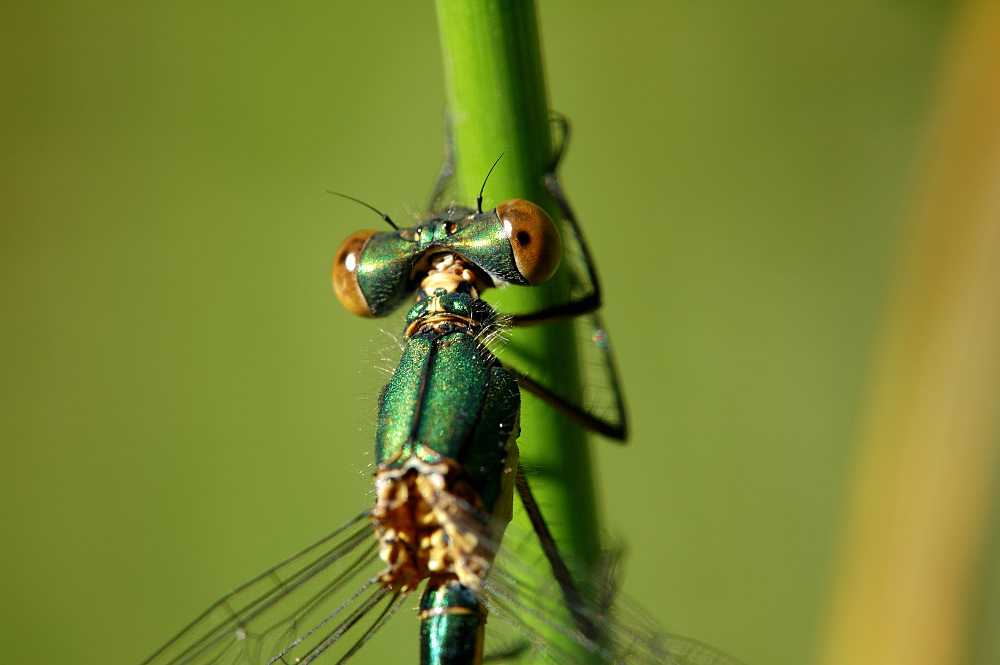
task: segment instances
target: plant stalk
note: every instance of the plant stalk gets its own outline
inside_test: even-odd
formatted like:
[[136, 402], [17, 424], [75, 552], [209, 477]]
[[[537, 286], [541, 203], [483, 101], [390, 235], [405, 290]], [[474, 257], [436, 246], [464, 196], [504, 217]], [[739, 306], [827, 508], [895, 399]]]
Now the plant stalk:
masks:
[[[456, 172], [457, 194], [466, 206], [474, 201], [492, 164], [504, 154], [485, 186], [483, 210], [512, 198], [524, 198], [544, 207], [558, 224], [558, 215], [542, 180], [553, 154], [550, 121], [535, 8], [532, 0], [437, 0]], [[577, 572], [594, 566], [600, 554], [600, 533], [593, 481], [591, 457], [586, 432], [522, 390], [522, 434], [519, 440], [522, 465], [563, 555]], [[566, 321], [510, 331], [511, 342], [503, 359], [543, 384], [579, 390], [580, 379], [573, 322]], [[513, 287], [490, 298], [500, 301], [501, 312], [514, 313], [534, 311], [567, 296], [569, 275], [562, 267], [546, 286], [526, 288]]]

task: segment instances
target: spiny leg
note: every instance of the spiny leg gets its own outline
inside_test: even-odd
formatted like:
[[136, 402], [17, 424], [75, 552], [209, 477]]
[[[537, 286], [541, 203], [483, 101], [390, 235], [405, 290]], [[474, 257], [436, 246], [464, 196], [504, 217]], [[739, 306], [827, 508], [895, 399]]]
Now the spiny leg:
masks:
[[515, 486], [534, 530], [538, 537], [544, 554], [551, 568], [569, 609], [581, 633], [590, 640], [596, 642], [599, 637], [599, 629], [585, 612], [586, 603], [561, 555], [536, 502], [522, 470], [518, 468], [515, 479]]
[[534, 395], [569, 419], [587, 429], [619, 442], [624, 442], [628, 437], [628, 428], [624, 404], [613, 363], [609, 356], [608, 362], [612, 363], [609, 373], [612, 378], [612, 384], [609, 388], [614, 394], [616, 413], [620, 415], [616, 420], [599, 417], [567, 399], [559, 395], [543, 385], [509, 367], [505, 366], [517, 379], [519, 386]]

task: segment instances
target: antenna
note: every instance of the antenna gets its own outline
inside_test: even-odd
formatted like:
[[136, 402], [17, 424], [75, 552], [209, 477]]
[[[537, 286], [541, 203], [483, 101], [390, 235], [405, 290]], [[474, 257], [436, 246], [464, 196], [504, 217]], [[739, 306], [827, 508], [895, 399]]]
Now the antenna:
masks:
[[505, 150], [497, 159], [489, 171], [484, 181], [479, 194], [477, 198], [477, 205], [478, 213], [481, 214], [483, 213], [482, 209], [483, 193], [487, 181], [492, 172], [497, 164], [504, 155]]
[[[368, 208], [376, 213], [395, 230], [400, 229], [389, 217], [389, 216], [383, 213], [369, 204], [351, 196], [333, 191], [327, 190], [328, 193], [356, 202]], [[481, 201], [481, 194], [480, 199]]]

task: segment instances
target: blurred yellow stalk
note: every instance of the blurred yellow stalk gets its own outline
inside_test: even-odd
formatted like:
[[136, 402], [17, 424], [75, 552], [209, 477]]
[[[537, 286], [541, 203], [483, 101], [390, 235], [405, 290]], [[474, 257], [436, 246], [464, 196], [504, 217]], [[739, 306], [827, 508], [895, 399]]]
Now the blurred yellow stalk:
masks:
[[961, 6], [943, 62], [941, 86], [907, 223], [904, 249], [875, 359], [840, 558], [820, 662], [824, 665], [949, 665], [962, 661], [966, 645], [966, 627], [992, 494], [996, 490], [1000, 412], [1000, 1], [974, 0]]

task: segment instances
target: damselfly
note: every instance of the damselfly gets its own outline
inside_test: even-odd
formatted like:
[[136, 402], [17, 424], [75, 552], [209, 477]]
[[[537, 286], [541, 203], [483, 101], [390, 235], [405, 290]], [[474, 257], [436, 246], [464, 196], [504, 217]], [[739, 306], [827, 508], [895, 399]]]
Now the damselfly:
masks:
[[[417, 301], [406, 317], [402, 358], [380, 395], [375, 451], [375, 506], [325, 538], [223, 598], [145, 663], [149, 664], [309, 663], [320, 657], [329, 663], [347, 661], [394, 615], [409, 595], [423, 585], [419, 614], [422, 664], [476, 665], [483, 662], [485, 621], [490, 613], [513, 627], [516, 636], [496, 658], [534, 653], [556, 663], [576, 662], [577, 656], [600, 663], [729, 663], [728, 658], [695, 642], [669, 637], [651, 629], [638, 613], [612, 612], [613, 584], [597, 582], [581, 593], [554, 543], [518, 462], [520, 386], [589, 428], [623, 440], [626, 435], [624, 412], [603, 328], [595, 326], [595, 345], [603, 356], [613, 394], [611, 417], [602, 417], [503, 365], [489, 348], [504, 327], [537, 324], [556, 318], [594, 316], [601, 303], [600, 287], [584, 239], [554, 174], [565, 147], [565, 123], [562, 142], [545, 180], [563, 218], [568, 236], [563, 240], [548, 213], [532, 202], [511, 199], [484, 213], [481, 190], [476, 208], [452, 207], [433, 213], [412, 228], [399, 228], [384, 214], [393, 231], [355, 233], [343, 244], [335, 259], [333, 281], [339, 299], [351, 312], [368, 317], [383, 316], [415, 293]], [[507, 285], [536, 286], [552, 277], [568, 242], [581, 258], [576, 294], [542, 311], [504, 317], [478, 296], [484, 288]], [[501, 540], [522, 539], [509, 524], [516, 492], [526, 512], [544, 556], [542, 567], [499, 552]], [[435, 200], [445, 188], [439, 179]], [[447, 160], [443, 179], [452, 171]]]

